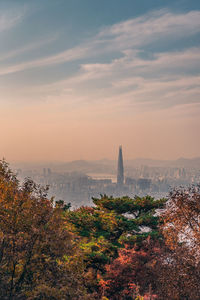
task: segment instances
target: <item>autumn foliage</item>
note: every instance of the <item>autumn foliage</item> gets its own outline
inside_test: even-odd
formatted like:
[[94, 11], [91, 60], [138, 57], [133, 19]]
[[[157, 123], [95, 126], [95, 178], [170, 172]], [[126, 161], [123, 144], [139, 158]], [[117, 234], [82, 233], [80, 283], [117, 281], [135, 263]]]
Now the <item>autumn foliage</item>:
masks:
[[163, 215], [164, 222], [163, 231], [167, 242], [170, 247], [174, 248], [180, 245], [180, 243], [185, 245], [190, 253], [194, 254], [199, 261], [200, 259], [200, 185], [198, 186], [192, 186], [186, 189], [184, 188], [174, 189], [170, 194], [170, 199], [167, 204], [166, 209]]
[[38, 186], [31, 179], [26, 179], [24, 183], [20, 184], [16, 177], [9, 168], [5, 161], [0, 161], [0, 299], [30, 299], [61, 299], [142, 300], [158, 299], [163, 300], [200, 300], [200, 187], [191, 187], [187, 189], [179, 188], [172, 191], [168, 200], [164, 199], [156, 200], [149, 196], [141, 198], [137, 196], [133, 199], [127, 197], [115, 198], [104, 195], [97, 199], [93, 199], [94, 207], [83, 207], [73, 210], [62, 201], [55, 202], [47, 197], [48, 189]]
[[144, 243], [143, 247], [138, 250], [134, 247], [129, 249], [127, 246], [119, 250], [119, 256], [110, 264], [106, 266], [106, 272], [105, 276], [100, 279], [100, 283], [102, 294], [105, 295], [110, 299], [116, 300], [125, 299], [134, 299], [140, 295], [144, 295], [147, 300], [151, 295], [151, 299], [157, 299], [157, 296], [152, 293], [156, 290], [156, 281], [157, 275], [154, 267], [158, 258], [160, 253], [160, 249], [159, 245], [155, 245], [149, 239]]
[[174, 299], [191, 299], [196, 300], [200, 299], [200, 284], [199, 286], [200, 278], [200, 186], [190, 186], [192, 187], [174, 189], [170, 194], [167, 204], [162, 216], [163, 220], [163, 224], [162, 229], [165, 240], [166, 247], [163, 251], [159, 266], [160, 292], [165, 298]]
[[79, 295], [82, 289], [79, 283], [81, 276], [78, 274], [72, 274], [69, 267], [65, 261], [65, 256], [70, 255], [73, 250], [70, 233], [64, 227], [64, 222], [61, 208], [54, 208], [52, 202], [47, 199], [46, 189], [38, 187], [30, 180], [26, 180], [21, 187], [18, 181], [5, 162], [0, 163], [0, 274], [1, 278], [0, 283], [0, 299], [71, 299], [72, 294], [74, 299]]

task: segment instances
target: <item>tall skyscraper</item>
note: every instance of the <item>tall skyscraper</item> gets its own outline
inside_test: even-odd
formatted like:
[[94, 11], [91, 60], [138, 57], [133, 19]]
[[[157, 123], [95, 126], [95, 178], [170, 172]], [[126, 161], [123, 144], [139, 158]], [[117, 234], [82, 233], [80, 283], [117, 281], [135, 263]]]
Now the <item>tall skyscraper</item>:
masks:
[[118, 163], [117, 179], [117, 184], [118, 186], [122, 186], [124, 183], [124, 172], [123, 159], [122, 150], [122, 146], [119, 147]]

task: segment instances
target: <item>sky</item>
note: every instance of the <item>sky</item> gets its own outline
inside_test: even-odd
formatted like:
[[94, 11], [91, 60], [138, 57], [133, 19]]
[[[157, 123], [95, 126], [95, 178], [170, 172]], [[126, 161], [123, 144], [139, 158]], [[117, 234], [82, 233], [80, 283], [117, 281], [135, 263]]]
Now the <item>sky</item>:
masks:
[[200, 156], [200, 38], [200, 0], [194, 0], [37, 0], [0, 0], [0, 156], [10, 162], [27, 161], [31, 162], [48, 161], [92, 160], [104, 158], [116, 159], [119, 145], [122, 145], [125, 159], [133, 159], [139, 157], [158, 159], [176, 159], [180, 157], [192, 158]]

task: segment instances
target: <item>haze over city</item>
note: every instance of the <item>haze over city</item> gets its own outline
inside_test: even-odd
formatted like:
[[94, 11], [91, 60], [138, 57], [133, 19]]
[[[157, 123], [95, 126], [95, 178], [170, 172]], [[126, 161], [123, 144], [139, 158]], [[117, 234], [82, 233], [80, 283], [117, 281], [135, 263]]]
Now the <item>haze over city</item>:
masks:
[[144, 157], [156, 159], [172, 160], [181, 157], [193, 158], [199, 156], [200, 142], [199, 136], [200, 120], [200, 2], [193, 0], [144, 0], [108, 0], [58, 0], [28, 1], [0, 0], [0, 99], [1, 107], [0, 114], [1, 138], [0, 156], [11, 162], [25, 161], [29, 162], [50, 161], [93, 160], [104, 158], [116, 159], [119, 145], [123, 145], [123, 151], [125, 159]]

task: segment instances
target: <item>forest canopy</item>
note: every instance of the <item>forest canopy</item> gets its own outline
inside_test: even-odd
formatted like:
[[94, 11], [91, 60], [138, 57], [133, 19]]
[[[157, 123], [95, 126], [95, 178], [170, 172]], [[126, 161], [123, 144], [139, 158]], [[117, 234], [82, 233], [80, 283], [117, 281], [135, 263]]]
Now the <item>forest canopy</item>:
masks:
[[103, 195], [99, 198], [94, 198], [92, 207], [84, 206], [77, 209], [73, 209], [62, 201], [56, 202], [52, 199], [48, 199], [48, 189], [35, 184], [30, 178], [20, 183], [5, 161], [0, 161], [0, 299], [114, 299], [118, 300], [129, 299], [178, 299], [200, 299], [200, 250], [199, 246], [200, 206], [200, 187], [180, 188], [171, 191], [169, 198], [156, 200], [151, 196], [140, 197], [136, 196], [132, 199], [128, 197], [115, 198]]

